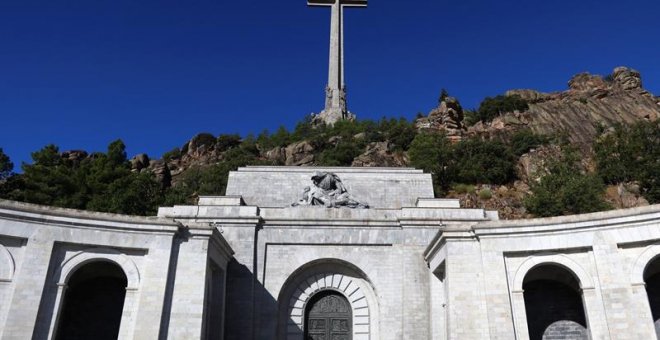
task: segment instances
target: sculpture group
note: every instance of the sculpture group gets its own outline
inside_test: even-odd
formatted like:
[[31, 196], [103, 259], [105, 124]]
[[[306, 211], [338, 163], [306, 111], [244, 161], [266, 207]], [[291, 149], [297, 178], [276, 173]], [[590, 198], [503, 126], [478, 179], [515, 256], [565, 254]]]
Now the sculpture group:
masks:
[[341, 180], [336, 174], [328, 172], [316, 172], [311, 178], [313, 185], [304, 188], [301, 198], [291, 206], [324, 206], [328, 208], [338, 207], [359, 208], [365, 209], [369, 208], [368, 204], [359, 202], [351, 197]]

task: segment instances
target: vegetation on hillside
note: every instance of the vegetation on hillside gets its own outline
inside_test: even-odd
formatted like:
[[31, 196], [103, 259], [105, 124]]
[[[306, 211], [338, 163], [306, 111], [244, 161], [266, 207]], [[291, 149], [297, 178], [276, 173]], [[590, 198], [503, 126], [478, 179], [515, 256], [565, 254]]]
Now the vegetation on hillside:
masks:
[[[452, 191], [476, 193], [475, 185], [511, 185], [518, 180], [515, 169], [520, 156], [545, 144], [558, 142], [556, 138], [538, 135], [529, 130], [520, 130], [502, 140], [484, 140], [478, 137], [464, 138], [456, 143], [439, 132], [420, 132], [406, 119], [342, 121], [332, 126], [313, 126], [307, 118], [290, 131], [282, 127], [272, 133], [265, 131], [255, 136], [201, 134], [195, 137], [195, 144], [219, 152], [221, 161], [208, 165], [193, 165], [180, 174], [174, 186], [162, 185], [150, 171], [137, 171], [128, 160], [123, 142], [119, 140], [111, 143], [106, 152], [98, 152], [80, 159], [64, 158], [57, 146], [48, 145], [32, 154], [33, 163], [21, 165], [22, 173], [13, 173], [13, 164], [0, 148], [0, 197], [15, 200], [62, 207], [128, 214], [145, 215], [154, 214], [158, 206], [193, 203], [197, 195], [220, 195], [224, 193], [229, 172], [245, 165], [282, 165], [281, 160], [265, 157], [268, 151], [304, 141], [312, 145], [315, 166], [348, 166], [373, 143], [388, 142], [388, 152], [406, 154], [411, 165], [432, 173], [437, 197]], [[625, 182], [638, 182], [643, 196], [651, 203], [660, 203], [660, 124], [643, 122], [632, 126], [619, 126], [604, 135], [593, 144], [597, 166], [595, 171], [587, 172], [577, 166], [581, 156], [565, 144], [562, 148], [565, 152], [561, 159], [548, 161], [547, 174], [537, 182], [530, 183], [530, 195], [523, 201], [527, 211], [537, 216], [549, 216], [597, 211], [609, 208], [603, 199], [604, 185]], [[188, 144], [163, 154], [165, 162], [179, 159], [193, 147]], [[489, 200], [494, 194], [488, 187], [478, 190], [478, 199]]]
[[105, 153], [97, 152], [79, 162], [62, 157], [57, 146], [48, 145], [32, 154], [33, 163], [22, 165], [23, 174], [11, 174], [0, 188], [0, 194], [3, 198], [40, 204], [79, 209], [141, 215], [156, 213], [157, 206], [163, 202], [164, 188], [154, 179], [153, 174], [147, 172], [141, 173], [132, 172], [126, 156], [124, 143], [118, 140], [111, 143]]
[[651, 203], [660, 203], [660, 122], [642, 122], [630, 126], [618, 125], [611, 131], [595, 142], [594, 149], [596, 155], [597, 173], [607, 184], [614, 184], [624, 182], [639, 182], [642, 194]]
[[506, 113], [517, 111], [523, 112], [529, 109], [529, 103], [518, 95], [499, 95], [495, 97], [486, 97], [480, 104], [478, 109], [466, 111], [466, 121], [467, 125], [472, 125], [478, 121], [489, 122], [493, 120], [493, 119]]
[[579, 167], [579, 153], [566, 145], [561, 159], [552, 160], [549, 165], [548, 174], [542, 177], [539, 183], [534, 183], [531, 187], [532, 194], [525, 199], [524, 204], [528, 211], [536, 216], [543, 217], [594, 212], [610, 209], [603, 197], [605, 186], [600, 177], [596, 174], [583, 173]]

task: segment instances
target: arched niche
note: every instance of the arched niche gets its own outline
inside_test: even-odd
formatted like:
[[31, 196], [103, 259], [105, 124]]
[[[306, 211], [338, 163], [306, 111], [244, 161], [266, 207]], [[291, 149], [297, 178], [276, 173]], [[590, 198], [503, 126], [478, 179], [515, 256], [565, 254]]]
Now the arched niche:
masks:
[[65, 285], [72, 273], [79, 267], [91, 261], [109, 261], [117, 264], [123, 270], [126, 275], [128, 283], [127, 290], [133, 290], [139, 288], [140, 278], [140, 274], [137, 265], [125, 254], [115, 249], [107, 248], [90, 248], [78, 252], [63, 262], [55, 273], [54, 277], [58, 285]]
[[531, 340], [564, 339], [585, 340], [589, 339], [585, 314], [581, 294], [580, 285], [575, 275], [563, 267], [552, 264], [541, 264], [530, 270], [525, 277], [523, 284], [527, 324]]
[[15, 269], [15, 263], [12, 255], [4, 245], [0, 244], [0, 282], [8, 282], [12, 281], [14, 275]]
[[605, 322], [605, 317], [600, 300], [596, 293], [596, 287], [593, 278], [585, 268], [564, 254], [548, 253], [544, 254], [537, 254], [528, 256], [514, 271], [511, 287], [511, 297], [514, 320], [514, 325], [517, 339], [524, 340], [530, 339], [527, 316], [527, 312], [525, 307], [524, 286], [528, 273], [538, 267], [547, 266], [560, 269], [550, 274], [553, 279], [561, 281], [562, 272], [573, 277], [576, 281], [572, 283], [574, 289], [578, 289], [581, 296], [589, 338], [608, 338], [610, 333], [605, 329], [591, 327], [590, 325], [599, 325]]
[[49, 339], [54, 338], [57, 327], [59, 323], [63, 305], [69, 281], [76, 271], [85, 265], [97, 262], [109, 262], [118, 266], [123, 272], [126, 278], [126, 293], [123, 307], [119, 332], [119, 338], [131, 338], [134, 327], [135, 316], [137, 311], [138, 294], [140, 285], [140, 272], [134, 261], [127, 255], [116, 249], [101, 247], [96, 247], [79, 251], [67, 258], [58, 266], [53, 275], [52, 280], [56, 286], [56, 290], [53, 300], [53, 309], [50, 318]]
[[115, 262], [102, 261], [90, 261], [76, 268], [67, 281], [67, 290], [63, 298], [60, 319], [57, 329], [55, 339], [118, 339], [126, 293], [127, 281], [125, 273]]
[[278, 321], [278, 339], [295, 340], [302, 340], [305, 330], [305, 310], [317, 294], [329, 291], [336, 292], [347, 299], [351, 306], [352, 322], [351, 328], [353, 340], [368, 339], [378, 339], [378, 304], [374, 288], [364, 272], [352, 264], [342, 260], [334, 259], [319, 259], [306, 264], [294, 271], [286, 281], [278, 297], [279, 314]]
[[651, 313], [651, 322], [652, 320], [657, 339], [660, 339], [660, 256], [655, 256], [649, 262], [646, 267], [643, 275], [647, 297]]

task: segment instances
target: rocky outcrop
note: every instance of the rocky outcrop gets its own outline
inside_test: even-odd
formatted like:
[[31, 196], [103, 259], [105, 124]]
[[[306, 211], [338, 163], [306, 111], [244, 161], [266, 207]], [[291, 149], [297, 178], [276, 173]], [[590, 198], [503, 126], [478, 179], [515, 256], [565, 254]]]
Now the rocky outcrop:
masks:
[[541, 178], [548, 173], [548, 165], [553, 161], [559, 160], [562, 154], [560, 147], [555, 145], [547, 145], [530, 151], [519, 158], [516, 168], [516, 174], [519, 179], [526, 183], [531, 183], [540, 181]]
[[605, 198], [607, 202], [611, 204], [614, 209], [622, 209], [649, 205], [649, 202], [645, 198], [641, 196], [640, 187], [638, 183], [622, 183], [617, 185], [611, 185], [607, 187]]
[[166, 164], [170, 172], [173, 182], [176, 182], [179, 175], [180, 175], [188, 169], [195, 166], [206, 166], [215, 164], [222, 160], [222, 152], [217, 149], [217, 141], [216, 137], [208, 133], [201, 133], [196, 135], [182, 146], [179, 154], [167, 160]]
[[265, 152], [264, 157], [275, 164], [285, 164], [286, 162], [286, 148], [284, 147], [276, 147], [272, 149]]
[[498, 211], [500, 219], [520, 219], [533, 217], [526, 211], [523, 205], [524, 197], [529, 194], [529, 186], [521, 181], [517, 181], [511, 185], [480, 185], [474, 186], [470, 192], [458, 192], [452, 191], [446, 196], [450, 198], [458, 198], [462, 208], [474, 208]]
[[369, 144], [366, 148], [365, 152], [354, 159], [351, 166], [360, 167], [400, 167], [408, 165], [408, 157], [402, 152], [395, 152], [391, 151], [391, 146], [389, 142], [375, 142]]
[[76, 163], [78, 163], [85, 159], [89, 156], [87, 152], [83, 150], [68, 150], [70, 151], [65, 151], [61, 153], [61, 157], [66, 160]]
[[310, 142], [306, 141], [301, 141], [303, 142], [294, 143], [290, 145], [285, 148], [285, 165], [291, 165], [298, 166], [311, 165], [314, 161], [314, 148]]
[[[586, 73], [576, 75], [568, 83], [568, 89], [560, 92], [546, 93], [528, 89], [509, 90], [506, 96], [518, 96], [528, 103], [529, 108], [522, 112], [507, 112], [487, 123], [479, 122], [469, 127], [465, 126], [464, 117], [465, 113], [457, 99], [444, 94], [439, 104], [424, 117], [418, 118], [415, 122], [417, 129], [443, 131], [453, 142], [468, 137], [480, 136], [486, 139], [505, 139], [521, 129], [530, 129], [543, 135], [565, 134], [572, 143], [578, 145], [590, 145], [602, 127], [608, 127], [618, 123], [628, 124], [644, 120], [654, 121], [660, 117], [660, 98], [654, 96], [644, 89], [640, 73], [630, 68], [617, 67], [610, 76], [603, 77]], [[448, 197], [460, 198], [463, 208], [481, 208], [498, 210], [502, 219], [530, 217], [523, 206], [524, 197], [529, 194], [529, 186], [546, 174], [551, 161], [561, 159], [562, 151], [558, 146], [548, 145], [531, 150], [519, 158], [516, 169], [518, 181], [507, 185], [478, 185], [470, 192], [450, 191]], [[209, 134], [198, 134], [164, 160], [151, 160], [145, 155], [138, 155], [130, 160], [133, 171], [152, 171], [163, 185], [175, 184], [182, 173], [191, 168], [208, 166], [224, 161], [227, 151], [240, 145], [240, 137], [232, 135], [222, 139]], [[305, 166], [315, 165], [320, 161], [314, 156], [321, 152], [312, 141], [297, 141], [288, 145], [259, 149], [258, 160], [278, 165]], [[354, 167], [393, 167], [408, 166], [409, 161], [405, 152], [394, 151], [391, 143], [385, 141], [368, 143], [362, 153], [351, 162]], [[635, 188], [634, 183], [607, 187], [607, 199], [613, 207], [624, 208], [648, 204]], [[323, 136], [321, 143], [325, 148], [340, 145], [348, 136]], [[593, 171], [593, 161], [588, 150], [583, 149], [582, 172]], [[71, 151], [63, 154], [64, 158], [73, 160], [88, 157], [84, 152]], [[363, 143], [370, 133], [361, 133], [353, 136], [353, 142]]]
[[529, 128], [538, 133], [547, 135], [565, 134], [571, 142], [583, 146], [590, 145], [602, 127], [610, 127], [618, 123], [629, 124], [642, 120], [656, 121], [660, 116], [660, 105], [659, 100], [643, 88], [640, 72], [624, 67], [617, 67], [612, 74], [604, 78], [600, 76], [583, 73], [574, 76], [568, 83], [569, 89], [563, 92], [543, 93], [532, 90], [511, 90], [505, 95], [517, 95], [529, 102], [528, 111], [507, 113], [489, 123], [478, 123], [468, 129], [467, 135], [477, 135], [489, 138], [523, 128]]
[[153, 173], [157, 181], [161, 183], [164, 188], [171, 186], [172, 177], [168, 165], [165, 161], [161, 160], [151, 160], [147, 169]]
[[430, 130], [443, 131], [452, 141], [459, 141], [466, 131], [463, 124], [464, 114], [463, 109], [457, 99], [453, 97], [445, 97], [436, 108], [431, 111], [427, 117], [418, 118], [415, 123], [416, 127], [421, 130]]
[[139, 172], [143, 169], [147, 168], [150, 164], [150, 160], [147, 154], [142, 153], [135, 156], [130, 160], [131, 166], [131, 170], [134, 172]]

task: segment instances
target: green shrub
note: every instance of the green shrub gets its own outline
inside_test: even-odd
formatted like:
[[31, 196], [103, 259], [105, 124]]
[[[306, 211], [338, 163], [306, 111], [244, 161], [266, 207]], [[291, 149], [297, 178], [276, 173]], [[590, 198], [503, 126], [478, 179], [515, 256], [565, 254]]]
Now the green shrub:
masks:
[[200, 133], [193, 137], [192, 141], [198, 146], [203, 146], [201, 145], [208, 146], [214, 146], [216, 142], [216, 136], [215, 138], [213, 134], [208, 133], [204, 132], [206, 133]]
[[472, 126], [476, 124], [476, 123], [480, 121], [480, 117], [477, 111], [475, 110], [464, 110], [464, 118], [463, 122], [465, 126]]
[[491, 190], [487, 188], [484, 188], [479, 191], [478, 195], [480, 199], [485, 200], [491, 199], [493, 195]]
[[505, 184], [511, 181], [515, 178], [515, 164], [516, 160], [508, 147], [500, 141], [485, 141], [478, 138], [473, 138], [464, 140], [455, 145], [453, 153], [455, 161], [454, 180], [461, 183], [474, 183]]
[[477, 112], [479, 119], [485, 122], [491, 121], [496, 117], [509, 112], [517, 111], [524, 112], [529, 108], [527, 101], [517, 95], [507, 96], [503, 95], [499, 95], [495, 97], [487, 97], [481, 102]]
[[548, 174], [541, 178], [540, 182], [530, 187], [532, 194], [524, 200], [524, 206], [531, 213], [539, 217], [555, 216], [567, 214], [578, 214], [606, 210], [610, 208], [603, 198], [605, 187], [602, 181], [598, 176], [591, 174], [582, 174], [577, 165], [577, 156], [569, 151], [561, 159], [550, 164]]
[[416, 135], [410, 145], [409, 152], [410, 161], [412, 165], [425, 171], [432, 174], [433, 178], [434, 188], [436, 196], [441, 196], [449, 187], [453, 180], [452, 166], [453, 160], [452, 146], [444, 134], [425, 132]]
[[320, 153], [318, 160], [319, 165], [326, 166], [349, 166], [353, 163], [354, 158], [360, 155], [362, 151], [355, 142], [351, 141], [340, 141], [336, 146], [327, 149]]
[[10, 176], [14, 166], [10, 159], [4, 152], [2, 148], [0, 148], [0, 180], [6, 179]]
[[236, 134], [222, 134], [217, 137], [215, 143], [217, 151], [223, 152], [232, 148], [239, 146], [241, 143], [241, 137]]
[[600, 138], [595, 142], [594, 147], [596, 162], [599, 176], [607, 183], [612, 184], [629, 181], [636, 181], [640, 183], [642, 194], [650, 203], [660, 203], [660, 122], [641, 122], [631, 126], [616, 126], [613, 132]]
[[532, 149], [537, 148], [550, 142], [550, 138], [546, 136], [540, 135], [535, 133], [529, 129], [523, 129], [516, 132], [511, 138], [510, 144], [511, 148], [513, 154], [518, 157], [528, 152]]
[[452, 189], [456, 192], [460, 194], [472, 194], [476, 193], [476, 188], [474, 185], [458, 183], [453, 185]]
[[174, 159], [178, 159], [181, 158], [181, 150], [177, 147], [175, 147], [175, 148], [165, 153], [164, 153], [162, 157], [164, 161], [168, 162]]

